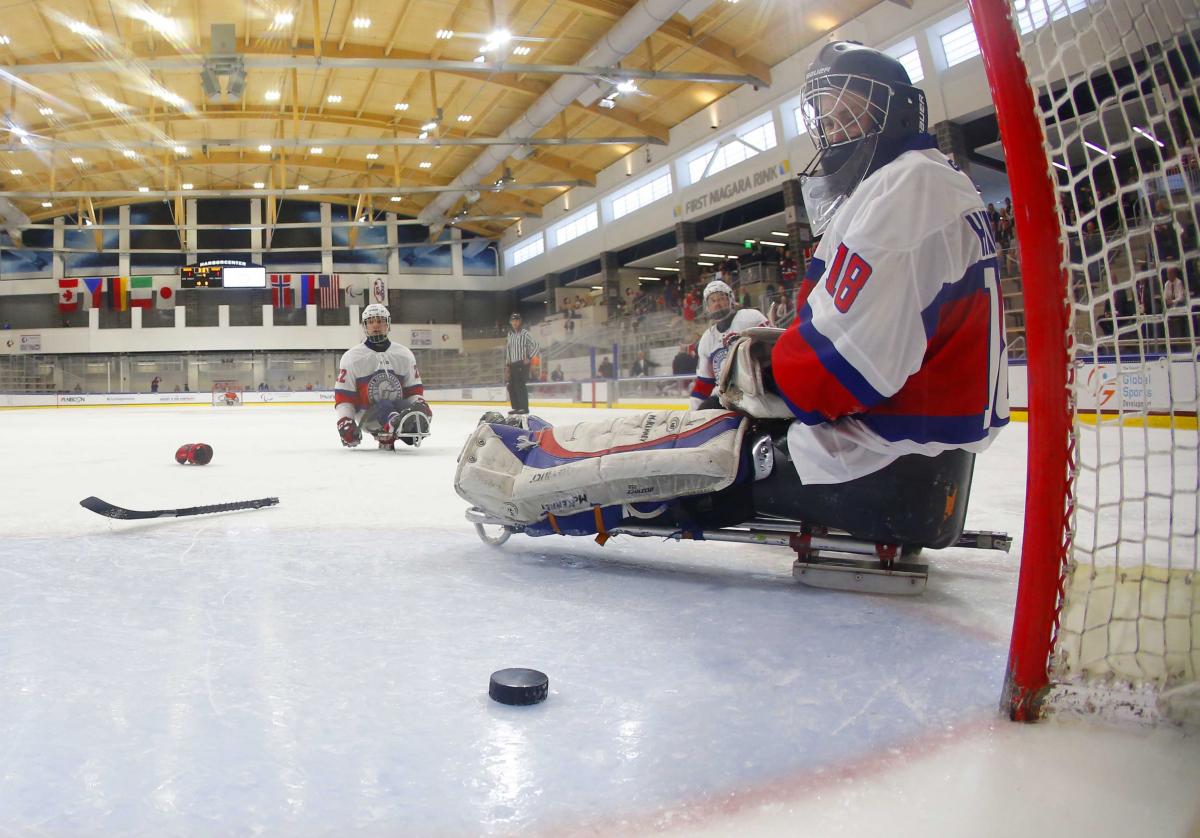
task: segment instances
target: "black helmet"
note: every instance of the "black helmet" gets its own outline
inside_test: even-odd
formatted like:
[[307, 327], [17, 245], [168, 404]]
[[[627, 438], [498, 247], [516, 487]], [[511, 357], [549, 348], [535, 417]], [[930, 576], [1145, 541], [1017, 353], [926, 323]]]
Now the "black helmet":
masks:
[[807, 72], [802, 95], [802, 113], [808, 132], [819, 153], [801, 175], [806, 207], [814, 233], [820, 234], [839, 205], [866, 176], [898, 155], [908, 140], [927, 129], [927, 111], [924, 93], [912, 85], [904, 66], [898, 60], [854, 41], [837, 41], [823, 47]]

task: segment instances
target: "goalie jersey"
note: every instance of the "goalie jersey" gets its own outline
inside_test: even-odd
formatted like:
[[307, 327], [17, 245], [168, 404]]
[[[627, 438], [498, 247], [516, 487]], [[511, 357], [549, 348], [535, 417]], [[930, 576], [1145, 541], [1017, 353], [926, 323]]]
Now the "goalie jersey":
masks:
[[796, 325], [784, 332], [773, 351], [772, 364], [777, 388], [798, 420], [789, 428], [788, 449], [803, 483], [842, 483], [873, 473], [908, 452], [933, 456], [952, 447], [981, 452], [1009, 420], [1006, 351], [994, 236], [973, 183], [934, 147], [933, 137], [922, 134], [897, 158], [867, 177], [840, 207], [820, 242], [798, 293]]
[[414, 354], [405, 346], [392, 342], [382, 351], [376, 351], [364, 343], [353, 347], [344, 353], [341, 359], [334, 392], [335, 405], [350, 404], [357, 410], [365, 410], [372, 405], [383, 400], [395, 400], [423, 394], [423, 387]]

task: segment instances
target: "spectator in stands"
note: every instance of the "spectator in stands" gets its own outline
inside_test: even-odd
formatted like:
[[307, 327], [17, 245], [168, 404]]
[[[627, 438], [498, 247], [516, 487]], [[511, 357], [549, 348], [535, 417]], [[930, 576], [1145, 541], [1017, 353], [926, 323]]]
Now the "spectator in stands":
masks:
[[685, 345], [681, 345], [672, 363], [672, 375], [685, 375], [694, 376], [697, 368], [698, 360], [694, 345], [689, 344]]
[[1158, 264], [1178, 260], [1180, 255], [1179, 228], [1167, 198], [1161, 196], [1155, 203], [1154, 228], [1154, 238]]
[[1168, 324], [1168, 332], [1173, 344], [1186, 345], [1189, 336], [1188, 323], [1188, 305], [1187, 292], [1180, 268], [1172, 267], [1166, 270], [1163, 292], [1163, 298], [1166, 309]]
[[642, 377], [650, 375], [653, 364], [647, 360], [644, 351], [639, 351], [636, 358], [631, 367], [630, 372], [631, 377]]
[[550, 380], [553, 382], [562, 382], [564, 379], [564, 375], [561, 366], [555, 366], [550, 376]]
[[161, 378], [156, 375], [152, 380], [150, 384], [150, 389], [151, 393], [157, 393], [161, 382]]
[[597, 372], [600, 378], [610, 379], [614, 377], [614, 372], [612, 363], [607, 356], [604, 356], [600, 364], [598, 365]]
[[798, 265], [789, 253], [783, 256], [780, 265], [780, 272], [782, 289], [786, 294], [795, 284], [798, 278]]
[[1104, 263], [1102, 256], [1103, 248], [1103, 240], [1095, 220], [1089, 220], [1085, 225], [1083, 237], [1083, 252], [1089, 284], [1092, 293], [1102, 292], [1101, 277], [1101, 269]]
[[699, 305], [699, 301], [694, 288], [689, 289], [683, 300], [682, 309], [682, 316], [685, 321], [690, 322], [695, 321]]

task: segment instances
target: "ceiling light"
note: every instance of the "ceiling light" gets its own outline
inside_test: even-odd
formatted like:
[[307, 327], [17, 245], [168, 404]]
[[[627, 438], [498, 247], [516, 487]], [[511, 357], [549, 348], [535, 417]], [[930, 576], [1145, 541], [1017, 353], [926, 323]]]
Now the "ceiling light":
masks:
[[97, 101], [111, 111], [118, 112], [128, 110], [129, 106], [123, 103], [119, 102], [104, 94], [100, 94], [96, 96]]
[[678, 272], [680, 269], [677, 267], [655, 267], [654, 270], [673, 272]]
[[270, 90], [265, 93], [265, 100], [271, 102], [280, 100], [281, 96], [280, 91], [276, 90]]
[[265, 186], [264, 182], [259, 181], [253, 183], [253, 189], [263, 189]]
[[173, 20], [162, 15], [146, 6], [135, 6], [131, 12], [131, 16], [144, 22], [153, 29], [168, 37], [181, 37], [179, 24]]
[[43, 201], [40, 205], [44, 208], [50, 208], [53, 206], [52, 202], [47, 201]]
[[473, 117], [468, 114], [461, 114], [457, 116], [457, 121], [461, 123], [467, 123], [471, 122]]
[[435, 120], [431, 120], [421, 126], [422, 131], [432, 131], [438, 127], [438, 122]]
[[403, 102], [397, 102], [394, 106], [394, 110], [400, 112], [407, 111], [409, 108], [409, 103]]
[[83, 165], [85, 161], [80, 157], [73, 157], [69, 159], [73, 164], [78, 165]]
[[93, 222], [91, 218], [87, 217], [86, 216], [83, 220], [84, 227], [85, 226], [92, 226]]
[[423, 131], [418, 135], [418, 139], [422, 140], [427, 139], [429, 135], [428, 131]]
[[192, 183], [189, 182], [180, 184], [183, 190], [191, 190], [195, 187]]
[[723, 254], [711, 253], [700, 253], [699, 255], [701, 256], [720, 259], [724, 259], [727, 257]]
[[0, 35], [0, 45], [9, 45], [11, 42], [11, 38], [6, 35]]
[[39, 114], [43, 116], [51, 116], [54, 112], [51, 107], [40, 107], [38, 110]]
[[138, 191], [142, 193], [146, 193], [150, 191], [150, 187], [146, 186], [139, 186]]
[[650, 276], [638, 276], [636, 279], [646, 281], [662, 281], [662, 277]]
[[487, 42], [493, 45], [501, 46], [510, 42], [512, 38], [511, 32], [505, 29], [498, 29], [487, 35]]
[[306, 191], [310, 188], [308, 184], [298, 184], [297, 188], [301, 191]]
[[1070, 171], [1069, 167], [1060, 163], [1056, 161], [1052, 161], [1053, 166], [1064, 171], [1069, 173]]
[[776, 247], [786, 248], [788, 244], [784, 243], [766, 240], [760, 240], [759, 244]]
[[403, 199], [402, 198], [401, 196], [391, 196], [389, 200], [392, 202], [399, 202]]
[[187, 147], [182, 145], [178, 145], [174, 147], [174, 153], [181, 155], [187, 155], [188, 151]]
[[1092, 149], [1113, 159], [1116, 159], [1112, 155], [1103, 148], [1089, 141], [1084, 141], [1084, 145]]
[[137, 152], [131, 149], [126, 149], [122, 152], [124, 157], [128, 159], [136, 159], [137, 155]]
[[516, 55], [522, 55], [520, 56], [529, 55], [532, 51], [531, 47], [526, 46], [518, 46], [513, 49], [513, 53]]
[[336, 104], [342, 102], [342, 96], [337, 94], [331, 94], [327, 96], [327, 102]]
[[15, 169], [10, 169], [10, 175], [19, 176], [23, 174], [23, 170], [17, 168], [13, 168]]
[[485, 55], [481, 54], [476, 56], [473, 60], [474, 63], [483, 63], [487, 60]]
[[1165, 148], [1165, 144], [1157, 139], [1157, 138], [1143, 128], [1138, 126], [1134, 126], [1134, 131], [1152, 141], [1160, 148]]
[[706, 261], [697, 261], [697, 264], [701, 266], [712, 266], [715, 264], [714, 263]]
[[269, 144], [261, 144], [257, 147], [259, 152], [268, 153], [272, 150], [272, 146]]
[[631, 80], [625, 80], [617, 83], [617, 90], [621, 93], [632, 93], [638, 90], [636, 83]]
[[95, 39], [100, 35], [99, 31], [86, 24], [81, 21], [71, 20], [68, 24], [69, 30], [84, 38]]
[[323, 147], [311, 147], [309, 150], [311, 155], [321, 155], [323, 152]]
[[379, 154], [374, 152], [370, 152], [365, 155], [367, 160], [375, 160], [379, 158]]
[[612, 98], [603, 98], [598, 101], [597, 104], [600, 107], [604, 109], [615, 109], [616, 105]]
[[785, 232], [773, 231], [772, 230], [771, 235], [775, 235], [786, 238], [789, 234]]
[[436, 33], [436, 39], [448, 40], [452, 38], [455, 34], [453, 30], [443, 29], [439, 29]]
[[353, 19], [352, 25], [355, 29], [368, 29], [371, 25], [371, 19], [367, 17], [357, 17]]
[[419, 163], [419, 168], [424, 169], [429, 169], [432, 167], [432, 163], [428, 161], [423, 161]]
[[277, 26], [287, 26], [294, 22], [294, 16], [292, 12], [288, 11], [280, 11], [274, 15], [274, 24]]

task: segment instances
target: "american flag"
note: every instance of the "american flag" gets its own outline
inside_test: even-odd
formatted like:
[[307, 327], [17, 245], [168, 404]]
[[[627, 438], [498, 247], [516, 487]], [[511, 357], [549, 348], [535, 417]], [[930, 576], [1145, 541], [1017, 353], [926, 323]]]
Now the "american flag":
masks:
[[323, 274], [318, 276], [319, 308], [331, 309], [340, 307], [340, 288], [339, 275], [327, 275]]

